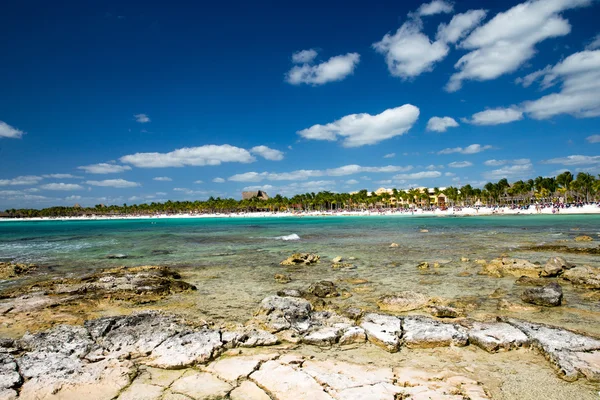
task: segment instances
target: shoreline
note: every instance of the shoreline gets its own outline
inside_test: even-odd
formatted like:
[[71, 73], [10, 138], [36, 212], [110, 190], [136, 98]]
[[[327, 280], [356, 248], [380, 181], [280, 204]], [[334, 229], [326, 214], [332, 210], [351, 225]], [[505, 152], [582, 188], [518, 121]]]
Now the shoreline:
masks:
[[343, 211], [339, 212], [323, 211], [299, 212], [270, 212], [191, 214], [130, 215], [106, 216], [47, 217], [21, 218], [0, 218], [0, 222], [20, 221], [24, 222], [33, 221], [84, 221], [107, 220], [166, 219], [199, 219], [238, 218], [288, 218], [319, 217], [448, 217], [463, 217], [515, 215], [581, 215], [600, 214], [600, 206], [591, 204], [580, 207], [571, 207], [558, 210], [548, 207], [537, 210], [533, 208], [525, 209], [512, 209], [508, 207], [481, 207], [477, 209], [472, 207], [452, 208], [443, 211], [439, 210], [427, 211], [420, 209], [411, 212], [391, 210], [385, 211]]

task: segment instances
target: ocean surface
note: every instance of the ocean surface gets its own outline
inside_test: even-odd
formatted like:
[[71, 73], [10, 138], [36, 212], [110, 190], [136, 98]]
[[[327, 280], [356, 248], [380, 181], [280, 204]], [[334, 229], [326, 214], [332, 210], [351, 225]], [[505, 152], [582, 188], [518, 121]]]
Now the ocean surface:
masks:
[[[581, 245], [572, 240], [578, 235], [589, 235], [596, 239], [588, 246], [597, 246], [600, 232], [600, 215], [521, 215], [517, 216], [439, 217], [390, 216], [350, 217], [148, 219], [128, 220], [0, 222], [0, 261], [30, 262], [48, 266], [30, 280], [44, 275], [61, 276], [87, 273], [105, 267], [145, 265], [167, 265], [180, 268], [185, 280], [197, 285], [199, 290], [191, 295], [171, 300], [187, 311], [207, 318], [243, 320], [249, 317], [261, 299], [285, 287], [304, 289], [317, 280], [333, 280], [349, 298], [333, 299], [340, 307], [360, 306], [366, 309], [376, 309], [375, 300], [381, 295], [403, 290], [411, 290], [449, 299], [469, 298], [478, 302], [477, 314], [496, 313], [497, 298], [489, 298], [496, 289], [506, 293], [505, 298], [517, 302], [524, 287], [515, 285], [515, 278], [495, 278], [476, 274], [481, 268], [474, 260], [487, 260], [504, 255], [542, 263], [555, 254], [522, 251], [523, 246], [559, 242], [571, 245]], [[600, 302], [589, 298], [589, 292], [565, 284], [565, 306], [536, 313], [529, 319], [600, 331]], [[318, 253], [323, 259], [318, 265], [301, 267], [283, 267], [278, 264], [294, 252]], [[573, 264], [599, 266], [598, 256], [563, 254]], [[332, 269], [330, 260], [336, 256], [353, 257], [354, 268]], [[272, 279], [275, 273], [288, 273], [293, 281], [285, 286]], [[422, 261], [441, 263], [439, 268], [422, 271], [415, 267]], [[125, 255], [125, 259], [109, 259], [114, 254]], [[0, 281], [0, 290], [12, 283]], [[391, 243], [399, 244], [398, 248], [389, 248]], [[461, 261], [462, 257], [470, 258], [470, 262]]]

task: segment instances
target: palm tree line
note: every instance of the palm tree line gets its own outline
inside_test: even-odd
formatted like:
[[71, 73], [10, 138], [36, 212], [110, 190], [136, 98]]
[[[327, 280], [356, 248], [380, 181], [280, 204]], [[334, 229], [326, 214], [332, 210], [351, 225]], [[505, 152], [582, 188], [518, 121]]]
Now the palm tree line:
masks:
[[335, 193], [327, 191], [305, 193], [289, 197], [277, 195], [266, 200], [256, 198], [241, 200], [230, 198], [211, 197], [205, 201], [169, 201], [161, 203], [154, 202], [129, 205], [112, 205], [106, 206], [99, 204], [92, 207], [67, 207], [59, 206], [42, 209], [14, 209], [6, 210], [5, 217], [54, 217], [92, 215], [100, 216], [115, 215], [147, 215], [201, 213], [225, 213], [271, 211], [326, 211], [341, 210], [354, 211], [370, 209], [398, 209], [414, 207], [426, 208], [440, 206], [437, 199], [443, 194], [449, 203], [443, 206], [503, 205], [520, 206], [540, 202], [545, 203], [561, 201], [565, 203], [597, 201], [600, 197], [600, 178], [584, 172], [578, 173], [576, 177], [567, 170], [555, 177], [539, 177], [525, 181], [521, 180], [509, 184], [506, 178], [500, 179], [497, 183], [489, 182], [481, 188], [475, 188], [468, 184], [459, 188], [451, 186], [444, 189], [434, 188], [432, 192], [415, 188], [407, 190], [392, 189], [391, 193], [385, 192], [380, 194], [370, 193], [365, 189], [351, 193]]

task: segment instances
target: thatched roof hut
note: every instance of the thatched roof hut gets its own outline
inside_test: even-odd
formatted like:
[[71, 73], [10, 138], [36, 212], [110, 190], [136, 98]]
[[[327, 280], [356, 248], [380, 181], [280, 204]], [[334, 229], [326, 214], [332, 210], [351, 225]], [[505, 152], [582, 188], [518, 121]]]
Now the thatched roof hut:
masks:
[[249, 200], [254, 198], [258, 198], [260, 200], [268, 200], [269, 198], [268, 194], [261, 190], [257, 190], [259, 191], [246, 191], [242, 192], [242, 199], [245, 200]]

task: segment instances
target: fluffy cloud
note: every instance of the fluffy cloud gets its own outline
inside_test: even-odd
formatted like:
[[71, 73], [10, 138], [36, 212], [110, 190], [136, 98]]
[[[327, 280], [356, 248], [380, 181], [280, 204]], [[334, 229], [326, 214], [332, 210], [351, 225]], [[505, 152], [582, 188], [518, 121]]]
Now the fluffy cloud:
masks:
[[600, 50], [579, 52], [571, 55], [554, 66], [545, 68], [528, 75], [519, 82], [526, 86], [541, 78], [541, 89], [546, 89], [561, 82], [560, 92], [544, 96], [537, 100], [523, 103], [524, 111], [536, 119], [545, 119], [562, 114], [568, 114], [578, 117], [593, 117], [600, 116], [600, 76]]
[[473, 165], [474, 164], [468, 161], [462, 161], [460, 162], [452, 162], [448, 164], [448, 167], [453, 168], [462, 168], [469, 167]]
[[504, 178], [517, 178], [529, 176], [533, 170], [531, 162], [526, 164], [517, 164], [490, 171], [485, 172], [481, 175], [486, 179], [493, 180], [498, 180]]
[[473, 144], [464, 148], [460, 147], [451, 148], [447, 148], [440, 151], [436, 154], [450, 154], [454, 153], [467, 154], [474, 154], [479, 153], [486, 150], [492, 149], [492, 145], [486, 145], [482, 146], [479, 144]]
[[597, 34], [590, 42], [586, 47], [586, 50], [595, 50], [600, 48], [600, 34]]
[[275, 181], [282, 181], [291, 180], [295, 181], [318, 177], [329, 176], [344, 176], [362, 173], [386, 173], [403, 172], [411, 170], [413, 166], [395, 166], [391, 165], [382, 167], [365, 167], [358, 165], [348, 165], [324, 170], [298, 170], [290, 172], [281, 173], [263, 172], [250, 172], [234, 175], [228, 178], [229, 181], [242, 182], [260, 182], [264, 180]]
[[309, 60], [300, 65], [294, 66], [286, 75], [286, 81], [291, 84], [296, 85], [304, 84], [317, 85], [321, 85], [329, 82], [340, 81], [353, 73], [360, 60], [360, 55], [357, 53], [350, 53], [332, 57], [328, 60], [322, 63], [314, 65], [312, 64], [314, 57], [311, 58], [312, 54], [299, 52], [292, 55], [293, 61], [295, 55], [298, 60], [302, 58]]
[[44, 178], [59, 179], [82, 179], [82, 177], [81, 176], [77, 176], [70, 174], [46, 174], [41, 176]]
[[0, 138], [21, 138], [25, 133], [22, 131], [13, 127], [2, 121], [0, 121]]
[[574, 155], [570, 155], [570, 156], [545, 160], [544, 159], [543, 163], [548, 164], [559, 164], [567, 166], [600, 164], [600, 156], [594, 156]]
[[231, 162], [250, 163], [256, 161], [249, 151], [245, 149], [226, 144], [224, 145], [206, 145], [198, 147], [183, 148], [167, 153], [160, 153], [156, 152], [146, 153], [138, 153], [121, 157], [120, 161], [127, 164], [131, 164], [137, 167], [144, 168], [149, 168], [172, 167], [218, 165], [224, 162]]
[[600, 135], [591, 135], [586, 138], [586, 141], [590, 143], [600, 143]]
[[484, 162], [484, 165], [488, 166], [492, 166], [492, 167], [505, 165], [510, 164], [518, 165], [522, 165], [531, 163], [530, 159], [523, 159], [505, 160], [501, 160], [491, 159]]
[[278, 150], [269, 148], [269, 147], [262, 145], [260, 146], [255, 146], [250, 150], [252, 154], [260, 156], [268, 160], [277, 161], [284, 159], [284, 153]]
[[220, 177], [217, 177], [212, 180], [215, 183], [224, 183], [226, 180], [225, 179]]
[[436, 40], [448, 43], [455, 43], [467, 34], [473, 29], [480, 24], [485, 17], [487, 13], [485, 10], [470, 10], [464, 13], [455, 15], [452, 19], [449, 24], [440, 24], [437, 31]]
[[155, 181], [168, 182], [172, 181], [172, 178], [168, 177], [154, 177], [153, 180]]
[[393, 179], [398, 180], [412, 180], [430, 178], [437, 178], [441, 176], [441, 172], [437, 171], [421, 171], [423, 172], [419, 172], [407, 174], [399, 174], [394, 176]]
[[149, 117], [145, 114], [138, 114], [134, 115], [136, 122], [141, 123], [147, 123], [151, 121]]
[[45, 190], [66, 191], [82, 190], [85, 189], [81, 186], [77, 184], [57, 183], [48, 183], [50, 184], [41, 185], [40, 188]]
[[417, 120], [420, 112], [418, 108], [410, 104], [406, 104], [396, 108], [388, 109], [377, 115], [371, 115], [366, 113], [356, 114], [352, 114], [345, 116], [340, 119], [325, 125], [315, 125], [309, 128], [296, 132], [305, 139], [335, 141], [339, 137], [343, 138], [342, 146], [346, 147], [357, 147], [374, 144], [393, 137], [402, 135], [408, 131], [414, 124]]
[[308, 49], [310, 50], [304, 50], [293, 53], [292, 58], [292, 62], [296, 64], [310, 63], [313, 62], [317, 55], [317, 51], [313, 49]]
[[470, 120], [466, 119], [464, 121], [474, 125], [495, 125], [508, 123], [516, 121], [523, 119], [523, 112], [514, 107], [508, 108], [502, 108], [490, 109], [473, 114]]
[[95, 180], [85, 182], [86, 184], [94, 186], [108, 187], [119, 188], [129, 188], [142, 186], [138, 183], [129, 181], [122, 179], [108, 179], [110, 180], [94, 181]]
[[389, 153], [383, 156], [385, 157], [382, 158], [393, 158], [397, 155], [394, 153]]
[[446, 132], [447, 129], [453, 127], [458, 127], [459, 125], [453, 118], [449, 117], [433, 117], [428, 121], [426, 129], [429, 131], [442, 132]]
[[425, 3], [420, 6], [417, 10], [415, 14], [418, 16], [429, 16], [442, 13], [451, 13], [453, 10], [453, 4], [442, 0], [434, 0], [429, 3]]
[[355, 179], [349, 179], [351, 180], [347, 180], [345, 183], [349, 185], [354, 185], [359, 183], [359, 181]]
[[592, 0], [530, 0], [519, 4], [504, 12], [498, 13], [492, 20], [474, 30], [459, 46], [471, 51], [459, 59], [455, 66], [459, 71], [453, 74], [446, 87], [447, 91], [455, 91], [460, 89], [464, 80], [473, 80], [482, 81], [495, 79], [504, 74], [513, 72], [535, 55], [535, 45], [549, 38], [564, 36], [570, 33], [571, 27], [567, 20], [558, 15], [563, 11], [574, 8], [589, 5]]
[[95, 164], [84, 166], [77, 167], [78, 169], [83, 170], [88, 173], [95, 174], [101, 174], [118, 173], [126, 171], [131, 170], [131, 167], [109, 163], [98, 163], [100, 164]]
[[42, 180], [42, 177], [36, 176], [18, 176], [18, 177], [11, 179], [0, 179], [0, 186], [4, 186], [33, 185], [37, 184], [38, 182]]

